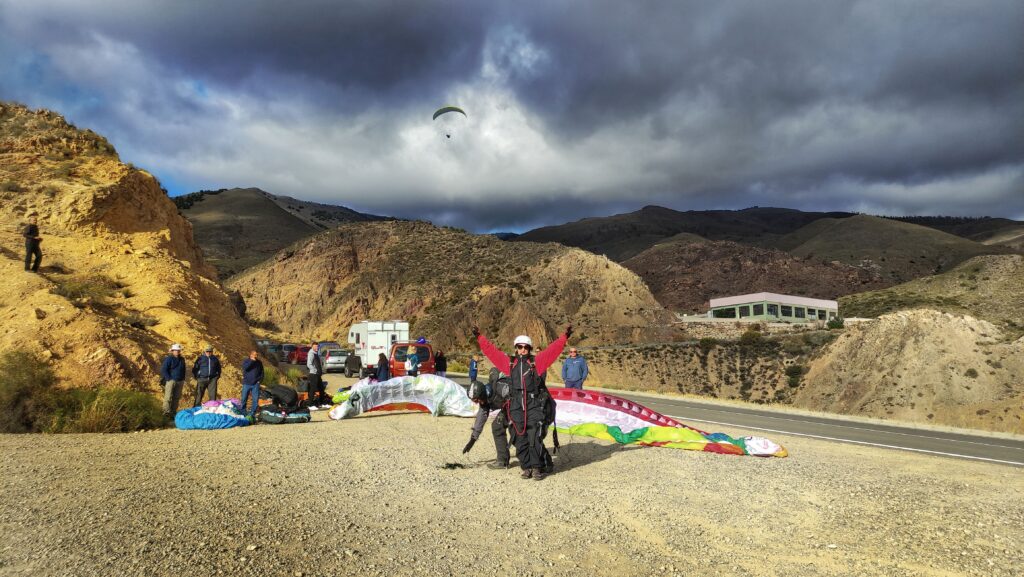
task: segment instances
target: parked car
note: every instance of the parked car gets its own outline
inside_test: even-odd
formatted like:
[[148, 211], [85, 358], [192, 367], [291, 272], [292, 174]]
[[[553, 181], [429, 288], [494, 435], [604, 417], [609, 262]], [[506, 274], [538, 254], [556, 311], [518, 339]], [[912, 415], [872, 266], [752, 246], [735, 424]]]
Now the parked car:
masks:
[[292, 343], [285, 343], [281, 345], [281, 355], [282, 359], [287, 360], [290, 358], [291, 354], [297, 347], [297, 345]]
[[297, 347], [288, 354], [288, 362], [292, 364], [305, 364], [307, 361], [308, 353], [312, 347], [303, 345], [304, 346], [295, 346]]
[[281, 362], [285, 357], [282, 351], [282, 345], [279, 343], [270, 342], [270, 343], [262, 347], [265, 355], [269, 360], [276, 364]]
[[429, 343], [407, 343], [394, 343], [391, 348], [389, 359], [390, 367], [390, 374], [392, 378], [406, 375], [405, 366], [409, 347], [416, 346], [416, 354], [419, 360], [419, 374], [434, 374], [435, 370], [434, 365], [434, 359], [432, 347]]
[[318, 350], [322, 352], [327, 349], [341, 349], [343, 348], [341, 344], [335, 341], [318, 341], [319, 348]]
[[346, 361], [344, 370], [345, 376], [350, 378], [354, 375], [358, 375], [361, 379], [363, 376], [363, 369], [361, 357], [355, 353], [349, 355]]
[[324, 349], [319, 349], [324, 373], [328, 373], [334, 370], [339, 371], [343, 371], [347, 360], [349, 356], [350, 352], [339, 347]]

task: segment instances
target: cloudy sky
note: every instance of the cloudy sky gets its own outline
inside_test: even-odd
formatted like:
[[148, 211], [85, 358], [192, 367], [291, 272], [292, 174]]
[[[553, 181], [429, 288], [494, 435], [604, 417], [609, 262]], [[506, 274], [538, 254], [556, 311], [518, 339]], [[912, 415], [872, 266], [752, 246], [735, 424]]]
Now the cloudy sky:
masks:
[[[679, 209], [742, 208], [755, 205], [892, 214], [944, 214], [1024, 217], [1024, 4], [1018, 0], [969, 2], [935, 0], [716, 2], [591, 0], [585, 1], [281, 0], [0, 0], [0, 98], [60, 111], [73, 122], [108, 136], [125, 160], [150, 169], [174, 195], [199, 189], [244, 186], [391, 215], [423, 218], [476, 230], [515, 230], [658, 204]], [[468, 116], [431, 121], [431, 113], [444, 103], [462, 106]]]

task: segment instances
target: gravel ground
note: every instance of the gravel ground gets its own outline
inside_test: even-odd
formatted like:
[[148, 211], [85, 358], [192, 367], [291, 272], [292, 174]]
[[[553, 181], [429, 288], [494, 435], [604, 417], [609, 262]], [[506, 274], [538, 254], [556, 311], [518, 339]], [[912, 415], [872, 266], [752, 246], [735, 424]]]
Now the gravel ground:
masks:
[[[784, 460], [735, 457], [667, 449], [623, 447], [584, 438], [564, 438], [556, 474], [540, 482], [519, 479], [517, 470], [493, 471], [484, 466], [494, 455], [489, 435], [465, 458], [461, 454], [472, 420], [413, 414], [367, 415], [347, 422], [329, 422], [321, 411], [313, 423], [211, 431], [168, 430], [122, 435], [0, 436], [0, 574], [5, 575], [437, 575], [993, 575], [1017, 575], [1024, 564], [1024, 474], [1016, 468], [780, 436], [792, 456]], [[446, 463], [465, 464], [465, 469], [444, 469]]]

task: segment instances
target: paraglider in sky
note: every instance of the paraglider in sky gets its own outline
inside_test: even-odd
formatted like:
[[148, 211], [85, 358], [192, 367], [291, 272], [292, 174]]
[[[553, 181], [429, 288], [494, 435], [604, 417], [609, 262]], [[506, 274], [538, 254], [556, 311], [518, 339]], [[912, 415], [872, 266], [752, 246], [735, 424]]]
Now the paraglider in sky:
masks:
[[460, 113], [464, 118], [468, 118], [468, 116], [462, 108], [450, 105], [442, 107], [435, 111], [432, 117], [432, 120], [437, 121], [438, 118], [446, 115], [450, 115], [447, 117], [442, 119], [442, 123], [445, 129], [445, 136], [450, 139], [451, 137], [453, 127], [457, 126], [457, 115], [453, 115], [452, 113]]
[[733, 438], [723, 433], [708, 433], [689, 426], [628, 400], [606, 394], [572, 389], [551, 387], [549, 391], [556, 402], [555, 428], [559, 433], [597, 438], [624, 444], [633, 444], [693, 450], [726, 454], [784, 457], [788, 455], [786, 449], [767, 439], [759, 437]]

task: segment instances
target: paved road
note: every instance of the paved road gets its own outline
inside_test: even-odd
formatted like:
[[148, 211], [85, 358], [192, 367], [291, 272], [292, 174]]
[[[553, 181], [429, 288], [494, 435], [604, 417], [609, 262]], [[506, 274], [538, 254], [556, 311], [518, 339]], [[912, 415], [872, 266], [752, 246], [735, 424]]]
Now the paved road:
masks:
[[[807, 416], [739, 406], [658, 397], [616, 390], [613, 394], [635, 401], [656, 411], [705, 430], [716, 430], [722, 426], [807, 437], [825, 440], [916, 452], [940, 456], [984, 461], [1024, 467], [1024, 441], [911, 428], [892, 425], [858, 422], [815, 416]], [[333, 384], [343, 379], [349, 382], [355, 381], [333, 374], [327, 378]], [[454, 380], [468, 386], [468, 378], [455, 375]]]

